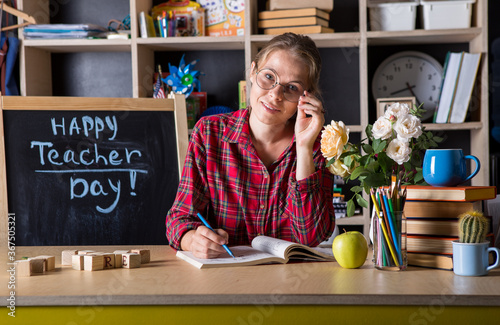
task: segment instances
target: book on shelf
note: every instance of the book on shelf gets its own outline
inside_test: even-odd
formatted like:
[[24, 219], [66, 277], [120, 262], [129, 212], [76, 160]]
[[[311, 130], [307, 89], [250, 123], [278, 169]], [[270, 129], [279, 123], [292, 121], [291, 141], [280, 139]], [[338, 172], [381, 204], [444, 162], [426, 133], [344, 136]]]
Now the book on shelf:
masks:
[[456, 88], [455, 96], [451, 110], [449, 120], [450, 123], [463, 123], [465, 120], [467, 111], [470, 103], [471, 97], [479, 66], [481, 55], [480, 53], [464, 53], [458, 81]]
[[453, 102], [461, 66], [461, 62], [463, 58], [463, 52], [457, 53], [448, 52], [445, 62], [444, 69], [444, 78], [442, 83], [438, 106], [436, 110], [434, 121], [436, 123], [447, 123]]
[[496, 186], [467, 186], [445, 187], [424, 186], [418, 185], [407, 185], [407, 200], [416, 200], [439, 201], [472, 201], [487, 200], [496, 198], [497, 192]]
[[298, 34], [306, 34], [329, 33], [334, 33], [334, 29], [327, 27], [319, 25], [314, 25], [312, 26], [305, 26], [291, 27], [269, 28], [264, 29], [264, 34], [267, 35], [278, 35], [286, 32], [290, 32]]
[[232, 246], [230, 248], [236, 258], [231, 257], [228, 253], [224, 253], [220, 257], [211, 259], [204, 259], [196, 258], [190, 251], [178, 251], [176, 256], [181, 259], [200, 269], [207, 268], [230, 267], [256, 265], [272, 263], [277, 263], [286, 264], [291, 259], [295, 259], [317, 261], [335, 261], [331, 248], [321, 248], [319, 247], [313, 248], [300, 244], [287, 241], [266, 236], [258, 236], [252, 240], [251, 246]]
[[246, 80], [240, 80], [238, 83], [238, 93], [239, 105], [239, 109], [245, 109], [247, 106], [246, 91], [247, 93]]
[[480, 53], [456, 52], [449, 52], [445, 61], [444, 74], [444, 79], [442, 84], [438, 106], [436, 110], [434, 123], [464, 123], [471, 97], [479, 66], [481, 55]]
[[298, 17], [315, 16], [326, 20], [330, 20], [330, 14], [322, 10], [312, 7], [310, 8], [293, 9], [283, 10], [263, 11], [258, 13], [258, 18], [262, 20], [269, 19], [287, 18]]
[[408, 265], [413, 266], [423, 267], [430, 268], [448, 270], [453, 270], [453, 262], [452, 255], [439, 254], [421, 253], [414, 253], [408, 252], [407, 255]]
[[313, 17], [301, 17], [287, 18], [275, 19], [261, 20], [257, 23], [259, 28], [265, 28], [286, 27], [301, 26], [318, 25], [328, 27], [329, 21], [318, 17], [311, 16]]
[[457, 219], [460, 214], [473, 210], [483, 212], [483, 201], [471, 201], [469, 202], [465, 201], [461, 202], [445, 201], [415, 201], [407, 200], [404, 207], [404, 210], [406, 218], [415, 218], [438, 219], [443, 219], [448, 218], [453, 219]]
[[140, 30], [140, 34], [141, 38], [156, 37], [156, 33], [153, 19], [150, 15], [143, 11], [141, 11], [139, 15]]
[[334, 1], [332, 0], [274, 0], [269, 0], [269, 6], [270, 10], [289, 9], [298, 9], [306, 7], [315, 7], [328, 12], [332, 12], [334, 5]]

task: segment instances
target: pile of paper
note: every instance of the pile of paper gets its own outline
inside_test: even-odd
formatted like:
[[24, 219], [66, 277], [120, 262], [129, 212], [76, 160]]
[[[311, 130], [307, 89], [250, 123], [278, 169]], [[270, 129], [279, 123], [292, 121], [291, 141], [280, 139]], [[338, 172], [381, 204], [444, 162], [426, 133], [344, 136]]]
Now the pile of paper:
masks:
[[108, 31], [107, 28], [93, 24], [33, 24], [24, 28], [24, 37], [27, 39], [60, 39], [77, 38], [100, 37], [106, 37]]

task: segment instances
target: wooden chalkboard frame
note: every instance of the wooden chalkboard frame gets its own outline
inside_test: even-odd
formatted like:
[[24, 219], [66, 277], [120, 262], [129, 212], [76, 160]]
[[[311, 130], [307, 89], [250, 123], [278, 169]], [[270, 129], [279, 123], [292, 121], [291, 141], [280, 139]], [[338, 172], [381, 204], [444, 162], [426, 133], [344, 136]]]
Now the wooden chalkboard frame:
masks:
[[0, 96], [0, 235], [0, 250], [6, 249], [8, 244], [8, 210], [7, 175], [5, 142], [4, 125], [4, 111], [10, 110], [14, 111], [31, 110], [64, 111], [174, 111], [179, 177], [181, 175], [189, 141], [185, 99], [184, 95], [173, 94], [164, 99], [142, 98], [116, 98], [74, 97], [50, 97], [28, 96]]

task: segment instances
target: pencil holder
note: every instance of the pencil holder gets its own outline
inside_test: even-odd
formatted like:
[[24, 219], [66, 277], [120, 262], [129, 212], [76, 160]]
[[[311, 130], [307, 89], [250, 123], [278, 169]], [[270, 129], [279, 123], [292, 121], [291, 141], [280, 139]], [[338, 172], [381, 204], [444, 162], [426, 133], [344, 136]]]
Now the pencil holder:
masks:
[[382, 270], [397, 271], [405, 270], [407, 267], [407, 244], [406, 219], [404, 211], [395, 211], [392, 213], [380, 213], [380, 216], [375, 217], [373, 225], [373, 259], [375, 268]]

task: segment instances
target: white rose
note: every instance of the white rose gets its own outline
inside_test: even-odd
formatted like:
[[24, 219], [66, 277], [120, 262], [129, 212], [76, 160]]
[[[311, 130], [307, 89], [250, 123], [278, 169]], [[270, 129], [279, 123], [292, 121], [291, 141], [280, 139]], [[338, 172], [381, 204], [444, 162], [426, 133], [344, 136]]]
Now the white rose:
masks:
[[408, 115], [409, 113], [409, 107], [407, 104], [403, 103], [396, 102], [389, 106], [386, 110], [384, 114], [387, 119], [390, 119], [391, 116], [395, 116], [398, 120], [400, 116]]
[[325, 126], [324, 130], [322, 131], [321, 142], [321, 151], [324, 157], [328, 160], [336, 158], [342, 154], [345, 145], [349, 139], [349, 130], [342, 121], [336, 122], [332, 121], [330, 125]]
[[404, 141], [408, 141], [412, 138], [418, 138], [422, 133], [422, 125], [420, 119], [413, 115], [409, 114], [408, 115], [402, 116], [398, 119], [394, 126], [394, 130], [395, 130], [399, 139]]
[[372, 130], [372, 134], [374, 138], [384, 140], [390, 138], [392, 135], [392, 125], [391, 121], [384, 116], [380, 116], [377, 120], [373, 125]]
[[397, 139], [393, 139], [389, 144], [387, 147], [386, 152], [387, 156], [393, 160], [400, 165], [406, 162], [410, 159], [411, 149], [408, 142], [403, 140]]

